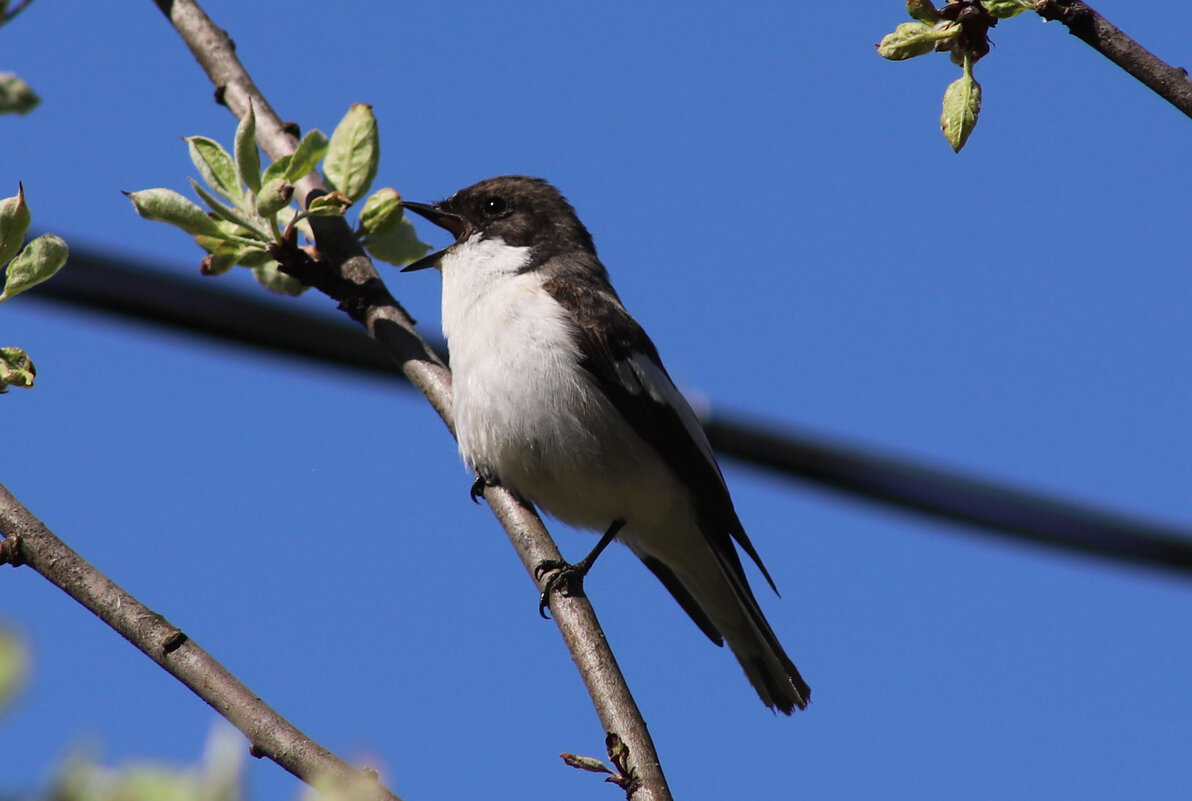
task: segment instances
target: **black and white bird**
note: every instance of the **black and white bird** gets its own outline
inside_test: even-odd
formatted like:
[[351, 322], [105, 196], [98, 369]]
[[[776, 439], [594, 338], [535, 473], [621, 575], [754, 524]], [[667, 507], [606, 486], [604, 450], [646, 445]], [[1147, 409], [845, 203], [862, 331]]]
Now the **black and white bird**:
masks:
[[407, 271], [438, 266], [442, 275], [442, 324], [451, 357], [455, 428], [462, 457], [483, 482], [504, 486], [567, 524], [606, 533], [599, 546], [576, 567], [580, 576], [614, 535], [640, 557], [706, 635], [720, 646], [726, 641], [765, 704], [786, 714], [806, 706], [811, 692], [768, 624], [748, 583], [736, 546], [741, 548], [775, 586], [741, 525], [711, 448], [694, 412], [670, 379], [651, 340], [622, 305], [597, 254], [591, 236], [565, 198], [546, 181], [521, 175], [487, 179], [434, 204], [402, 204], [457, 237], [453, 244], [403, 268]]

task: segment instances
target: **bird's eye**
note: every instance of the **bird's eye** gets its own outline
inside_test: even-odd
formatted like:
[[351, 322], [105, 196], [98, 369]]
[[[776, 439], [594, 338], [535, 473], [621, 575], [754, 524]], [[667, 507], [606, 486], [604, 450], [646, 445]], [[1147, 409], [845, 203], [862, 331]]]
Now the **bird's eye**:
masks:
[[504, 199], [498, 196], [491, 196], [483, 201], [482, 208], [484, 215], [491, 217], [495, 217], [500, 215], [507, 211], [508, 205]]

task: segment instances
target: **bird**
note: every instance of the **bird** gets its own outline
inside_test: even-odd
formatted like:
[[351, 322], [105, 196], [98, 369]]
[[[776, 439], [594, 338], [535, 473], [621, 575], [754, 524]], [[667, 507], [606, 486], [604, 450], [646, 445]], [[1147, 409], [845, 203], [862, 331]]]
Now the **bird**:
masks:
[[595, 549], [576, 565], [546, 564], [538, 572], [553, 572], [540, 606], [541, 612], [552, 590], [582, 578], [605, 546], [615, 538], [628, 547], [660, 581], [709, 639], [729, 647], [764, 704], [787, 715], [806, 707], [811, 691], [769, 625], [749, 584], [737, 547], [751, 558], [776, 594], [777, 588], [744, 529], [710, 445], [694, 411], [669, 376], [652, 341], [621, 302], [596, 251], [593, 239], [566, 198], [545, 179], [509, 174], [486, 179], [433, 204], [404, 201], [401, 205], [454, 235], [455, 242], [404, 267], [404, 273], [437, 266], [442, 278], [442, 329], [448, 343], [455, 430], [462, 459], [476, 474], [473, 499], [488, 485], [500, 485], [567, 524], [604, 533]]

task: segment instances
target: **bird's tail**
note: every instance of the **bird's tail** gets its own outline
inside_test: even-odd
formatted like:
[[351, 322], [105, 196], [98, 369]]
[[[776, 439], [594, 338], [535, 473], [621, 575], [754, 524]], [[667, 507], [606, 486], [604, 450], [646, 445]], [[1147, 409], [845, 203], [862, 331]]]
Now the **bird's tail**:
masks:
[[767, 706], [790, 716], [796, 707], [805, 708], [810, 700], [810, 688], [784, 650], [763, 614], [751, 589], [735, 550], [726, 554], [705, 540], [702, 547], [685, 549], [682, 559], [662, 559], [633, 548], [709, 638], [719, 645], [726, 641], [754, 688]]

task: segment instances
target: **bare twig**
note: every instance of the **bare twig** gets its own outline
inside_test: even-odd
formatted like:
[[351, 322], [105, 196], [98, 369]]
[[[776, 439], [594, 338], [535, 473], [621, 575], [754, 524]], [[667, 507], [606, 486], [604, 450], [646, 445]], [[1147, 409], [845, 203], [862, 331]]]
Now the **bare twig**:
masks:
[[228, 670], [162, 616], [144, 606], [70, 548], [29, 511], [4, 486], [0, 487], [0, 564], [28, 565], [103, 620], [237, 727], [249, 739], [254, 756], [267, 757], [305, 782], [335, 783], [368, 790], [368, 797], [381, 801], [400, 801], [396, 796], [376, 782], [374, 774], [353, 768], [303, 734], [240, 682]]
[[0, 25], [6, 24], [18, 16], [21, 11], [25, 10], [32, 2], [32, 0], [22, 0], [17, 5], [7, 9], [0, 21]]
[[[341, 308], [378, 340], [417, 389], [423, 393], [451, 430], [450, 372], [413, 328], [413, 321], [387, 291], [368, 258], [342, 217], [315, 217], [311, 218], [321, 258], [322, 275], [312, 275], [311, 283], [339, 302]], [[635, 798], [664, 800], [671, 797], [649, 733], [587, 599], [556, 593], [551, 596], [550, 609], [588, 689], [605, 731], [618, 734], [626, 745], [642, 786]], [[247, 113], [250, 102], [255, 113], [258, 144], [274, 159], [293, 152], [296, 142], [292, 126], [282, 122], [259, 91], [236, 56], [227, 34], [216, 26], [193, 0], [154, 0], [170, 20], [217, 89], [217, 98], [239, 118]], [[532, 577], [541, 562], [560, 559], [560, 554], [536, 514], [503, 489], [491, 486], [483, 493]], [[296, 184], [296, 195], [304, 205], [328, 189], [313, 172]]]
[[1037, 0], [1036, 12], [1046, 20], [1057, 20], [1069, 28], [1070, 33], [1090, 45], [1187, 115], [1192, 118], [1192, 84], [1189, 80], [1187, 70], [1167, 64], [1122, 31], [1085, 3], [1078, 0]]

